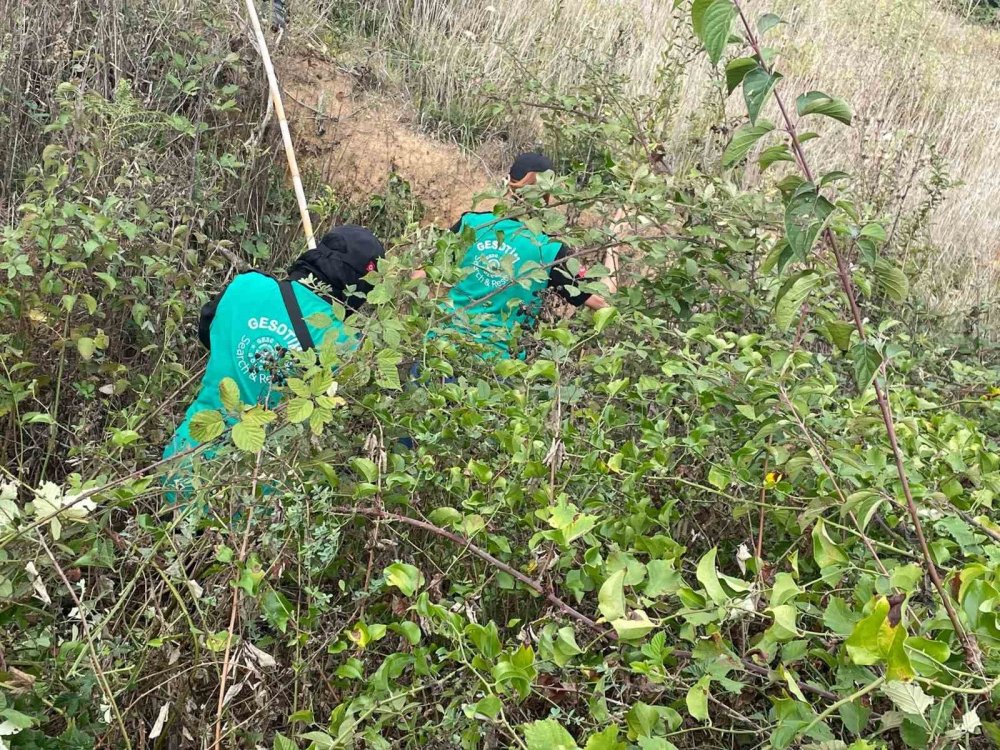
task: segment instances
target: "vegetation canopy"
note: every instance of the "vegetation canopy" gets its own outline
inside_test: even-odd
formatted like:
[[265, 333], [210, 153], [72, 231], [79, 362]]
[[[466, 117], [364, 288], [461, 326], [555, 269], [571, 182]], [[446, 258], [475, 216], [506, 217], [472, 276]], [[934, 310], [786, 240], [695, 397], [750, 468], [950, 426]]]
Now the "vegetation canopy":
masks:
[[[809, 149], [857, 117], [837, 91], [791, 89], [771, 41], [783, 19], [730, 0], [676, 3], [688, 36], [662, 63], [655, 93], [628, 93], [621, 78], [592, 69], [573, 87], [553, 88], [525, 69], [511, 117], [537, 117], [542, 144], [566, 166], [565, 177], [544, 176], [516, 202], [498, 190], [482, 196], [497, 216], [513, 216], [576, 251], [570, 264], [580, 289], [601, 291], [609, 274], [619, 283], [613, 307], [563, 320], [551, 299], [538, 326], [515, 332], [524, 358], [484, 361], [472, 343], [451, 339], [434, 290], [455, 280], [464, 238], [415, 220], [423, 209], [407, 181], [394, 171], [385, 194], [354, 204], [329, 188], [310, 206], [319, 225], [362, 219], [391, 246], [361, 314], [346, 319], [361, 345], [297, 353], [279, 405], [243, 404], [231, 380], [219, 388], [224, 410], [195, 417], [190, 501], [169, 507], [161, 481], [173, 464], [158, 459], [203, 370], [193, 312], [242, 266], [279, 270], [303, 248], [256, 50], [214, 3], [80, 3], [0, 8], [5, 37], [0, 76], [3, 121], [0, 274], [0, 748], [520, 748], [524, 750], [665, 750], [689, 748], [982, 748], [1000, 743], [1000, 359], [977, 306], [954, 327], [930, 314], [910, 280], [927, 270], [907, 248], [937, 203], [897, 210], [873, 200], [858, 176], [818, 166]], [[683, 65], [708, 58], [717, 120], [696, 142], [706, 157], [676, 171], [665, 162]], [[621, 248], [621, 268], [601, 265], [609, 247]], [[725, 100], [741, 102], [739, 122], [725, 116]], [[747, 188], [748, 169], [774, 178]]]

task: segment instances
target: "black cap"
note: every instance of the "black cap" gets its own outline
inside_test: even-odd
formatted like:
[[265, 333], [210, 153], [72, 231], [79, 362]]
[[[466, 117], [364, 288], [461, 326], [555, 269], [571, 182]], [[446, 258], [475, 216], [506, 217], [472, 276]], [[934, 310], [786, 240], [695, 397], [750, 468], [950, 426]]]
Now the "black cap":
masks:
[[520, 155], [515, 159], [510, 170], [510, 179], [515, 182], [523, 180], [529, 173], [534, 172], [539, 173], [547, 171], [554, 171], [555, 167], [549, 158], [542, 154], [537, 152], [528, 152]]
[[385, 250], [381, 242], [366, 228], [356, 225], [343, 225], [334, 228], [323, 237], [319, 245], [300, 256], [291, 266], [288, 273], [290, 279], [295, 280], [311, 276], [331, 288], [334, 298], [344, 303], [350, 308], [356, 309], [363, 300], [351, 298], [345, 293], [347, 288], [354, 287], [357, 292], [365, 296], [372, 286], [361, 278], [376, 269], [377, 261], [385, 255]]

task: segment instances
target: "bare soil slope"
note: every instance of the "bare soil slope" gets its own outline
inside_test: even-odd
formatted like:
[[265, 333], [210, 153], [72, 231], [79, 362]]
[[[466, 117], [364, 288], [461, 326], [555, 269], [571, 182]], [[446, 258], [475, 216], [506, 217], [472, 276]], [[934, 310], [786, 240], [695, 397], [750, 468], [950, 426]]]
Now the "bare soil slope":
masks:
[[475, 195], [491, 188], [496, 182], [496, 176], [484, 161], [469, 155], [457, 146], [439, 141], [417, 130], [409, 113], [399, 104], [375, 93], [361, 91], [351, 76], [341, 72], [328, 62], [309, 56], [296, 56], [281, 61], [279, 75], [297, 153], [304, 169], [313, 169], [342, 196], [353, 201], [361, 201], [384, 191], [391, 172], [395, 171], [410, 183], [414, 194], [425, 207], [424, 222], [448, 225], [472, 207]]

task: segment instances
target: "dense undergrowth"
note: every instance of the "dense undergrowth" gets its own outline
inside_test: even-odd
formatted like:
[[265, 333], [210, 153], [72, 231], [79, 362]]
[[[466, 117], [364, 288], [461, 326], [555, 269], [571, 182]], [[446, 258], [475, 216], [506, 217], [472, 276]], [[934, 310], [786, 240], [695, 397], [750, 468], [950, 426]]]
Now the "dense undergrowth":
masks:
[[[672, 96], [618, 98], [618, 81], [596, 77], [574, 92], [533, 91], [577, 173], [541, 188], [533, 203], [512, 209], [580, 251], [586, 287], [607, 273], [593, 260], [620, 241], [625, 255], [615, 309], [525, 331], [527, 358], [488, 366], [467, 349], [422, 335], [442, 322], [428, 284], [454, 277], [448, 259], [461, 240], [437, 229], [410, 226], [392, 207], [411, 205], [403, 187], [364, 208], [388, 233], [403, 233], [355, 325], [364, 336], [358, 351], [306, 354], [286, 404], [274, 412], [229, 404], [246, 426], [237, 448], [217, 421], [226, 452], [197, 466], [195, 500], [181, 510], [165, 508], [157, 459], [202, 366], [193, 328], [197, 306], [244, 262], [279, 270], [299, 248], [272, 129], [264, 127], [263, 89], [252, 47], [205, 2], [176, 9], [155, 2], [102, 14], [98, 2], [4, 14], [19, 55], [3, 58], [3, 115], [17, 138], [4, 140], [0, 417], [2, 424], [0, 495], [0, 742], [12, 748], [168, 747], [573, 748], [973, 748], [996, 743], [1000, 586], [996, 501], [1000, 490], [998, 358], [972, 316], [956, 331], [929, 316], [909, 289], [889, 217], [843, 174], [794, 175], [808, 159], [809, 139], [770, 128], [757, 112], [778, 83], [768, 55], [725, 40], [749, 31], [734, 21], [730, 0], [695, 3], [696, 30], [734, 89], [743, 84], [753, 122], [722, 138], [711, 167], [666, 175], [656, 151]], [[850, 117], [836, 97], [788, 92], [790, 116], [823, 135]], [[758, 139], [765, 160], [788, 170], [778, 191], [745, 191], [737, 178]], [[399, 377], [416, 360], [428, 375], [419, 387]], [[417, 263], [429, 267], [429, 282], [405, 281]], [[862, 312], [860, 333], [850, 321], [852, 294]], [[611, 234], [609, 217], [621, 209], [627, 219]], [[894, 439], [876, 401], [884, 393]], [[404, 434], [417, 440], [412, 452], [395, 445]], [[943, 585], [936, 588], [920, 537]]]

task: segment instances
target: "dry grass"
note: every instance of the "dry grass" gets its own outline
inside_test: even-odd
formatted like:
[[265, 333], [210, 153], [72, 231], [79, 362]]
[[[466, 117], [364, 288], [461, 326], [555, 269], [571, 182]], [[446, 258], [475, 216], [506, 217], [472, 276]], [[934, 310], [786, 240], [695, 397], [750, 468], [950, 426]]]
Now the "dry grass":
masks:
[[[750, 12], [776, 11], [790, 22], [773, 33], [769, 42], [780, 51], [788, 95], [816, 88], [849, 99], [859, 119], [857, 128], [824, 127], [825, 138], [809, 145], [816, 163], [846, 168], [862, 176], [864, 184], [884, 186], [879, 202], [887, 211], [914, 210], [923, 196], [919, 184], [929, 176], [927, 149], [934, 143], [961, 186], [950, 190], [934, 213], [928, 237], [917, 238], [925, 269], [921, 287], [929, 301], [944, 310], [959, 310], [997, 297], [1000, 280], [1000, 178], [992, 154], [1000, 134], [1000, 98], [994, 94], [1000, 75], [1000, 31], [970, 24], [928, 0], [749, 0]], [[702, 55], [687, 55], [692, 45], [686, 12], [660, 0], [495, 0], [471, 3], [457, 0], [356, 0], [357, 10], [339, 12], [357, 23], [368, 41], [364, 62], [401, 85], [425, 115], [449, 126], [453, 135], [487, 138], [500, 132], [514, 148], [538, 137], [532, 123], [503, 121], [503, 112], [489, 112], [483, 100], [484, 86], [491, 86], [500, 102], [516, 93], [513, 87], [527, 72], [551, 90], [567, 90], [595, 70], [626, 76], [632, 93], [649, 94], [658, 88], [657, 70], [665, 55], [683, 64], [672, 136], [679, 159], [690, 153], [690, 136], [704, 131], [707, 105], [718, 99], [711, 72]], [[736, 115], [743, 104], [734, 96], [730, 111]], [[322, 7], [313, 18], [329, 17]]]

